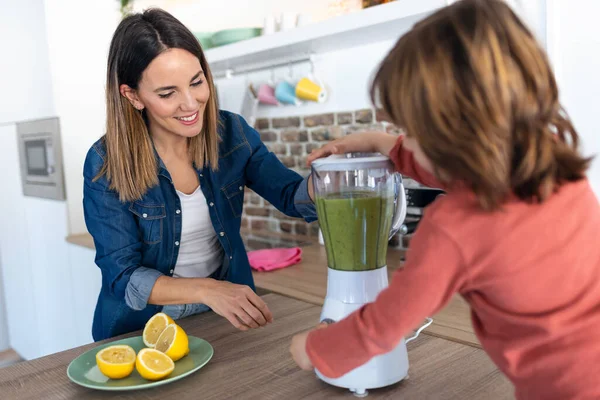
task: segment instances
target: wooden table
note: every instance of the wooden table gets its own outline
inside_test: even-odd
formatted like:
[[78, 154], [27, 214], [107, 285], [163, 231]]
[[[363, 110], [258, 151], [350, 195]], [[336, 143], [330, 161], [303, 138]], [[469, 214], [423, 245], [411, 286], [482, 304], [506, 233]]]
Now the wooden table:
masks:
[[[215, 348], [215, 355], [209, 364], [190, 376], [167, 385], [151, 389], [131, 392], [102, 392], [84, 388], [70, 382], [66, 374], [67, 365], [79, 355], [97, 345], [92, 344], [0, 369], [0, 398], [9, 400], [104, 399], [175, 399], [179, 400], [194, 399], [237, 399], [354, 399], [348, 391], [330, 386], [320, 381], [311, 373], [299, 370], [289, 356], [288, 349], [292, 335], [312, 327], [319, 319], [320, 307], [305, 302], [269, 293], [263, 297], [274, 314], [275, 322], [267, 327], [247, 332], [237, 331], [224, 319], [211, 312], [187, 318], [178, 322], [189, 334], [206, 339]], [[370, 391], [369, 399], [512, 399], [513, 387], [480, 349], [422, 334], [419, 338], [409, 344], [410, 379], [388, 388]], [[114, 339], [141, 334], [137, 332]]]
[[[325, 249], [312, 238], [304, 236], [283, 233], [263, 232], [258, 233], [242, 230], [242, 235], [249, 250], [268, 247], [291, 247], [298, 246], [303, 248], [303, 260], [300, 264], [281, 270], [265, 273], [254, 272], [254, 277], [257, 288], [302, 300], [317, 305], [322, 305], [326, 294], [327, 278], [327, 262]], [[471, 323], [469, 307], [461, 297], [456, 295], [444, 309], [434, 316], [434, 322], [426, 331], [432, 335], [470, 345], [480, 347], [479, 342], [474, 333]], [[390, 248], [388, 252], [388, 267], [390, 275], [400, 266], [404, 255], [403, 251]], [[94, 249], [92, 237], [86, 233], [71, 236], [66, 239], [71, 243]]]
[[[256, 287], [318, 305], [322, 305], [326, 294], [327, 284], [327, 261], [325, 248], [307, 237], [301, 240], [295, 235], [261, 233], [261, 236], [273, 236], [279, 238], [284, 244], [298, 239], [303, 251], [303, 257], [302, 262], [294, 266], [271, 272], [253, 272]], [[437, 314], [433, 316], [434, 323], [426, 329], [428, 334], [470, 345], [480, 347], [480, 343], [474, 333], [471, 322], [469, 305], [457, 294], [448, 305]], [[400, 250], [389, 248], [387, 257], [389, 276], [403, 263], [399, 260], [403, 259], [404, 252]]]

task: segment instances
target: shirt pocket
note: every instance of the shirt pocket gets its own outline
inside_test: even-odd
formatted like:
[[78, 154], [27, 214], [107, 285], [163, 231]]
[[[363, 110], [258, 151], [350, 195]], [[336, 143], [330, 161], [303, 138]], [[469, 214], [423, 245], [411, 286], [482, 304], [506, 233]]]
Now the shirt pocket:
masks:
[[166, 216], [165, 205], [145, 205], [134, 202], [128, 209], [135, 215], [136, 215], [142, 239], [145, 244], [156, 244], [162, 241], [163, 228], [164, 220]]
[[235, 218], [241, 217], [243, 209], [244, 189], [245, 185], [243, 179], [239, 179], [222, 187], [221, 190], [226, 198], [230, 206], [232, 211]]

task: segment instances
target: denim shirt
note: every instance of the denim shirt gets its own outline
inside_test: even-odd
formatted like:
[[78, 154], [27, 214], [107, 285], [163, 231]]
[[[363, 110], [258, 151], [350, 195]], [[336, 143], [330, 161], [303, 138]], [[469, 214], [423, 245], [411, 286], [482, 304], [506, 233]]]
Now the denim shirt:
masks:
[[[106, 158], [105, 141], [101, 139], [89, 149], [84, 166], [84, 194], [83, 203], [85, 220], [88, 230], [93, 237], [96, 249], [95, 261], [102, 273], [102, 285], [95, 310], [92, 333], [96, 341], [143, 328], [150, 317], [161, 310], [162, 306], [147, 304], [154, 282], [161, 276], [172, 276], [177, 261], [182, 227], [181, 204], [170, 175], [158, 156], [158, 185], [150, 188], [141, 199], [131, 202], [121, 202], [116, 192], [110, 189], [106, 176], [94, 181]], [[254, 287], [253, 278], [240, 231], [245, 186], [249, 187], [286, 215], [304, 219], [308, 222], [316, 220], [315, 207], [308, 195], [307, 180], [283, 165], [262, 143], [259, 135], [241, 116], [220, 110], [219, 167], [217, 171], [207, 168], [197, 169], [200, 186], [208, 204], [211, 221], [224, 252], [224, 259], [216, 278]]]

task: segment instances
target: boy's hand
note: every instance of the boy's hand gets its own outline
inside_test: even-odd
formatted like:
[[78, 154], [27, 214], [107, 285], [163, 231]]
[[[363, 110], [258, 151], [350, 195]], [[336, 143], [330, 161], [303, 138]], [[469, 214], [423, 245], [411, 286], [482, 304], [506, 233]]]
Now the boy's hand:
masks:
[[290, 347], [290, 352], [293, 359], [299, 367], [303, 370], [309, 371], [313, 369], [312, 363], [306, 351], [306, 344], [308, 336], [312, 331], [319, 329], [325, 328], [329, 324], [322, 323], [314, 329], [295, 335], [292, 339]]
[[292, 339], [290, 350], [293, 359], [299, 367], [303, 370], [309, 371], [313, 369], [313, 366], [310, 360], [306, 351], [306, 344], [308, 336], [311, 331], [307, 331], [296, 335]]
[[369, 153], [372, 152], [379, 152], [388, 157], [389, 152], [396, 142], [397, 137], [384, 132], [371, 131], [351, 134], [342, 138], [334, 140], [330, 142], [318, 149], [313, 150], [307, 158], [307, 167], [314, 161], [319, 158], [326, 157], [333, 154], [341, 154], [359, 152]]

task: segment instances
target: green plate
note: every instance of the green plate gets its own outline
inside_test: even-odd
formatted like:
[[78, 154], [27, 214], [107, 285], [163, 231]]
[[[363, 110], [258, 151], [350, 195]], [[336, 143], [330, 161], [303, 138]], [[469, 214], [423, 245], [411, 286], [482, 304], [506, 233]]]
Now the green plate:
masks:
[[190, 353], [175, 363], [175, 369], [168, 377], [158, 381], [149, 381], [141, 377], [135, 369], [129, 377], [117, 380], [110, 379], [101, 373], [97, 366], [95, 357], [97, 352], [111, 345], [130, 345], [136, 353], [145, 347], [141, 335], [104, 344], [88, 351], [75, 359], [68, 365], [67, 374], [69, 379], [75, 383], [88, 388], [109, 391], [139, 390], [167, 384], [185, 377], [198, 370], [208, 363], [214, 353], [212, 346], [207, 341], [193, 336], [189, 336]]
[[216, 47], [225, 45], [230, 44], [255, 37], [260, 36], [262, 32], [262, 28], [237, 28], [235, 29], [230, 29], [219, 31], [213, 34], [211, 38], [212, 46]]

